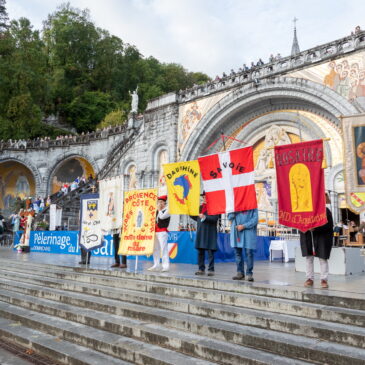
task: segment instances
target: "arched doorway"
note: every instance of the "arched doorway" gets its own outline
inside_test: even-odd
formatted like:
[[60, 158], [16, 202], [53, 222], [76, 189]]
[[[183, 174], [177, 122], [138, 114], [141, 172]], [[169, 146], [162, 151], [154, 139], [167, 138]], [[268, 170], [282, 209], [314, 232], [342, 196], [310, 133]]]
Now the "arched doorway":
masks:
[[13, 210], [14, 204], [17, 198], [23, 199], [27, 197], [34, 197], [36, 193], [36, 183], [34, 175], [30, 169], [20, 162], [10, 160], [0, 163], [0, 208], [4, 213], [6, 215], [10, 214]]
[[75, 179], [80, 178], [83, 176], [87, 179], [91, 175], [94, 179], [95, 175], [94, 167], [84, 158], [79, 156], [75, 156], [66, 159], [57, 164], [51, 176], [50, 181], [50, 187], [49, 191], [53, 194], [60, 190], [60, 189], [64, 183], [72, 183]]

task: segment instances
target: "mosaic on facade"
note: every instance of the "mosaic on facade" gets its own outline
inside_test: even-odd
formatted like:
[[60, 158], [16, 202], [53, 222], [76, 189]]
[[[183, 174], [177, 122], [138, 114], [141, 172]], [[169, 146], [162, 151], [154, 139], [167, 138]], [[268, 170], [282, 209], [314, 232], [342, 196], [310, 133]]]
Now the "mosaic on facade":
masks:
[[365, 97], [365, 52], [361, 52], [354, 55], [331, 61], [326, 63], [290, 73], [289, 76], [307, 79], [322, 84], [330, 88], [348, 100], [352, 100]]
[[20, 163], [13, 161], [8, 161], [0, 164], [0, 209], [5, 210], [9, 210], [17, 197], [24, 198], [35, 195], [35, 181], [34, 177], [32, 173], [27, 167]]

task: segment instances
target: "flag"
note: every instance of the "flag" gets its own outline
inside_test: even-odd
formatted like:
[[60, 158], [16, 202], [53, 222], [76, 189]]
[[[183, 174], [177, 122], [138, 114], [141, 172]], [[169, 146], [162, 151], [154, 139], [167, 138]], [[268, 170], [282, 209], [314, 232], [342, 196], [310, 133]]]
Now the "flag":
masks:
[[99, 183], [100, 191], [100, 195], [99, 214], [101, 226], [102, 231], [106, 232], [110, 232], [111, 230], [118, 229], [121, 227], [123, 208], [123, 185], [122, 176], [119, 176], [108, 179], [102, 180]]
[[252, 147], [247, 147], [198, 158], [207, 202], [208, 215], [212, 215], [242, 211], [257, 208], [256, 196], [254, 182], [254, 175], [253, 152]]
[[277, 182], [278, 197], [279, 223], [289, 227], [296, 228], [304, 232], [312, 228], [324, 225], [327, 221], [325, 202], [324, 173], [322, 166], [323, 156], [323, 140], [312, 141], [279, 146], [275, 146], [275, 159]]
[[199, 215], [200, 198], [200, 173], [199, 164], [197, 160], [181, 162], [176, 163], [164, 164], [163, 169], [168, 191], [169, 210], [170, 214], [176, 214]]
[[358, 214], [365, 211], [365, 114], [351, 116], [342, 118], [342, 124], [344, 143], [344, 171], [346, 199], [347, 203], [349, 209]]
[[149, 256], [153, 253], [155, 233], [157, 189], [146, 189], [142, 190], [133, 190], [124, 193], [124, 209], [122, 230], [120, 247], [118, 253], [120, 255], [145, 255]]
[[88, 251], [93, 250], [104, 245], [104, 241], [102, 236], [101, 229], [99, 213], [99, 194], [82, 194], [81, 197], [81, 213], [80, 224], [79, 245]]

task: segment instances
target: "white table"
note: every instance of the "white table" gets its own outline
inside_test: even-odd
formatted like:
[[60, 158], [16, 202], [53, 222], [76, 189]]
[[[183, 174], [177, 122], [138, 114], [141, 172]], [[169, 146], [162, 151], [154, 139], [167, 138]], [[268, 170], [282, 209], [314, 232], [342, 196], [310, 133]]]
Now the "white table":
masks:
[[[328, 261], [329, 265], [329, 274], [340, 275], [350, 275], [364, 273], [365, 271], [365, 264], [364, 257], [360, 255], [361, 248], [357, 247], [333, 247], [331, 253], [330, 257]], [[295, 266], [296, 271], [301, 272], [306, 272], [306, 258], [302, 256], [300, 248], [296, 249]], [[319, 260], [316, 257], [314, 260], [314, 272], [319, 274], [320, 270]]]
[[[276, 257], [283, 257], [285, 262], [289, 262], [290, 259], [295, 259], [295, 253], [296, 247], [300, 247], [300, 241], [298, 240], [271, 240], [269, 249], [270, 251], [270, 261], [271, 261]], [[278, 255], [278, 251], [282, 252], [281, 256]]]

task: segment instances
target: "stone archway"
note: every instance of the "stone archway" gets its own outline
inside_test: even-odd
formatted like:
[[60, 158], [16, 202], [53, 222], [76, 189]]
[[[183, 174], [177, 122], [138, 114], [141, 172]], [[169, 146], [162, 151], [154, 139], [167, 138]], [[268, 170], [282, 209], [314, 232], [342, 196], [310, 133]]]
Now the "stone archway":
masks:
[[70, 183], [78, 177], [85, 176], [86, 178], [90, 175], [95, 178], [96, 172], [95, 166], [90, 160], [83, 156], [74, 154], [66, 157], [61, 158], [55, 163], [53, 167], [50, 171], [48, 175], [48, 192], [52, 194], [60, 190], [62, 183]]
[[[181, 154], [181, 160], [191, 160], [203, 154], [206, 147], [219, 137], [222, 128], [225, 134], [230, 135], [240, 127], [248, 125], [251, 121], [270, 112], [280, 110], [299, 110], [311, 112], [326, 119], [335, 126], [339, 126], [339, 116], [344, 115], [356, 114], [359, 112], [355, 106], [334, 91], [322, 85], [307, 80], [286, 77], [282, 78], [268, 79], [261, 80], [261, 84], [257, 86], [250, 84], [234, 90], [223, 98], [204, 115], [191, 134]], [[216, 150], [221, 147], [217, 143]]]

